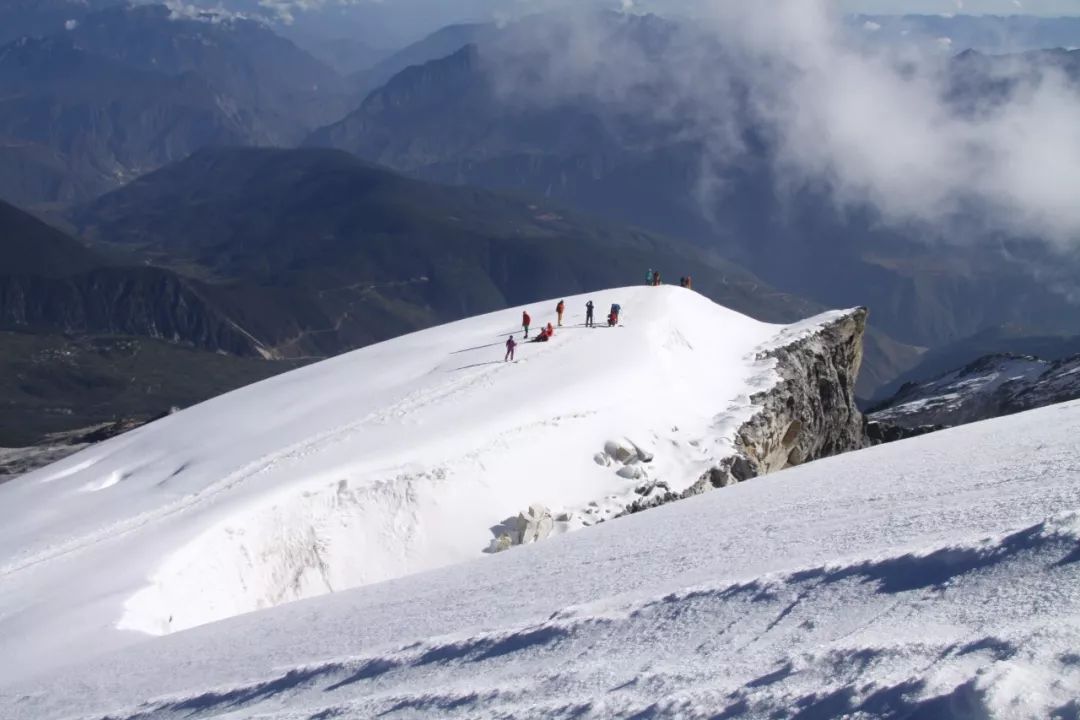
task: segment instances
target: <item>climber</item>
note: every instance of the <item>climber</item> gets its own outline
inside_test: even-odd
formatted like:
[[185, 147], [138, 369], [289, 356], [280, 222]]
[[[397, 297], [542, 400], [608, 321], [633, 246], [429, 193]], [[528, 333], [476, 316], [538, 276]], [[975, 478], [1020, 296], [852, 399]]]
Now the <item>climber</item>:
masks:
[[527, 338], [529, 337], [529, 327], [531, 323], [531, 319], [527, 311], [523, 311], [522, 318], [522, 325], [524, 329], [524, 337]]
[[594, 318], [594, 304], [590, 299], [586, 304], [586, 319], [585, 323], [586, 327], [595, 327]]
[[655, 275], [653, 269], [649, 268], [646, 275], [646, 285], [649, 286], [653, 284]]
[[652, 275], [652, 286], [661, 286], [661, 276], [659, 271], [654, 271]]
[[504, 362], [510, 361], [514, 361], [514, 352], [517, 344], [512, 335], [510, 335], [506, 342], [506, 354], [504, 358]]
[[685, 280], [686, 282], [685, 287], [688, 289], [692, 289], [692, 280], [691, 276], [687, 275]]
[[559, 327], [562, 327], [563, 322], [562, 321], [565, 308], [565, 304], [563, 300], [560, 300], [556, 307], [557, 317], [557, 322]]
[[548, 342], [554, 334], [554, 329], [550, 322], [546, 327], [542, 328], [537, 336], [532, 342]]
[[608, 319], [609, 326], [613, 326], [618, 324], [619, 318], [621, 311], [621, 305], [614, 303], [612, 303]]

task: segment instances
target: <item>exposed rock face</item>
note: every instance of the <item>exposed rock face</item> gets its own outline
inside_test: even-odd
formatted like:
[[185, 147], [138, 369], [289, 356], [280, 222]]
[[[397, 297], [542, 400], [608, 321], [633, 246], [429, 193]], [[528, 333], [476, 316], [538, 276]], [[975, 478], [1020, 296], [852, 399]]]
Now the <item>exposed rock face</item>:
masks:
[[762, 359], [774, 358], [781, 380], [774, 387], [750, 398], [761, 410], [738, 430], [736, 441], [736, 452], [706, 473], [682, 497], [697, 494], [711, 488], [726, 487], [763, 474], [868, 446], [862, 415], [855, 405], [855, 385], [862, 359], [862, 343], [868, 312], [860, 307], [809, 336], [763, 353]]
[[866, 424], [867, 439], [870, 445], [878, 445], [916, 437], [943, 429], [945, 426], [935, 425], [928, 425], [913, 427], [907, 427], [870, 420]]
[[[586, 526], [622, 515], [638, 512], [717, 488], [727, 487], [764, 474], [871, 445], [863, 417], [855, 405], [855, 387], [862, 359], [867, 310], [861, 307], [790, 341], [762, 352], [758, 361], [774, 360], [779, 380], [769, 389], [749, 398], [758, 411], [737, 429], [734, 451], [707, 470], [689, 487], [679, 493], [670, 486], [687, 487], [671, 478], [656, 477], [650, 466], [654, 454], [628, 438], [606, 442], [603, 452], [593, 456], [598, 465], [615, 468], [619, 477], [639, 481], [632, 500], [613, 515], [606, 515], [593, 503], [576, 517], [571, 513], [565, 520]], [[514, 533], [493, 528], [492, 552], [516, 545]], [[515, 525], [507, 521], [513, 531], [522, 523], [523, 514]]]
[[548, 507], [534, 502], [527, 511], [505, 521], [499, 526], [491, 530], [495, 536], [488, 549], [489, 553], [500, 552], [513, 546], [527, 544], [545, 539], [550, 536], [555, 526], [556, 521]]
[[754, 401], [762, 401], [762, 411], [739, 431], [739, 441], [747, 458], [762, 474], [863, 447], [865, 443], [861, 415], [855, 405], [855, 385], [862, 360], [862, 342], [867, 316], [866, 309], [860, 309], [823, 328], [814, 336], [766, 353], [778, 361], [777, 369], [783, 379], [778, 386]]

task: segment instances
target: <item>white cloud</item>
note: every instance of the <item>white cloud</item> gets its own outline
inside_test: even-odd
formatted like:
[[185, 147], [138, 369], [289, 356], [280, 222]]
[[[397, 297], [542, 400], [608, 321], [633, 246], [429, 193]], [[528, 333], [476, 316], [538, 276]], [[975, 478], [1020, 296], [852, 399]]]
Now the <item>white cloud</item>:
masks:
[[[1080, 93], [1052, 69], [1030, 78], [1017, 93], [998, 107], [982, 107], [978, 113], [960, 113], [946, 101], [945, 59], [932, 57], [906, 58], [870, 54], [847, 46], [827, 4], [816, 0], [776, 0], [770, 13], [750, 8], [749, 4], [723, 3], [717, 28], [736, 28], [738, 32], [725, 32], [726, 42], [740, 42], [748, 52], [768, 57], [774, 65], [791, 64], [796, 72], [757, 76], [756, 109], [778, 132], [785, 170], [800, 178], [828, 178], [843, 202], [870, 202], [895, 220], [939, 223], [973, 202], [988, 210], [987, 220], [1001, 229], [1024, 236], [1039, 235], [1070, 244], [1080, 241], [1080, 207], [1075, 190], [1080, 184]], [[1006, 68], [1005, 73], [1020, 76], [1019, 68]]]
[[853, 45], [834, 6], [826, 0], [773, 0], [769, 3], [718, 0], [689, 33], [694, 38], [674, 43], [657, 58], [599, 24], [585, 20], [534, 39], [552, 58], [542, 72], [546, 86], [521, 85], [519, 76], [504, 77], [504, 91], [537, 103], [550, 95], [568, 101], [584, 95], [648, 108], [651, 122], [669, 127], [679, 136], [704, 146], [702, 195], [723, 190], [723, 173], [711, 171], [740, 162], [742, 128], [748, 120], [732, 97], [745, 96], [754, 118], [776, 148], [776, 164], [783, 188], [827, 184], [840, 206], [874, 205], [887, 220], [898, 224], [925, 223], [927, 232], [948, 235], [952, 219], [977, 207], [980, 220], [993, 229], [1023, 237], [1040, 236], [1071, 247], [1080, 243], [1080, 92], [1052, 67], [1036, 74], [1022, 68], [1003, 66], [999, 71], [1016, 83], [1017, 91], [997, 104], [983, 102], [963, 113], [948, 100], [951, 53], [915, 55], [917, 48], [865, 50], [865, 44]]
[[[170, 20], [193, 20], [211, 23], [229, 22], [234, 20], [247, 19], [245, 14], [229, 10], [219, 5], [215, 7], [207, 7], [199, 6], [179, 0], [165, 0], [164, 5], [170, 12]], [[154, 0], [145, 0], [149, 3]]]

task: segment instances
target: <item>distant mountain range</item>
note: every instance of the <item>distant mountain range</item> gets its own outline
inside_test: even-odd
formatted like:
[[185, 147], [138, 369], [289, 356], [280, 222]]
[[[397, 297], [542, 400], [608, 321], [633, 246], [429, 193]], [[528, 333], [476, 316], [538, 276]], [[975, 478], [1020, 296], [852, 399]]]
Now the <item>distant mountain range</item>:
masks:
[[218, 284], [213, 296], [232, 307], [233, 316], [274, 353], [289, 356], [334, 353], [428, 325], [557, 294], [636, 283], [652, 265], [671, 279], [687, 273], [699, 279], [699, 289], [735, 308], [777, 321], [803, 314], [808, 304], [769, 288], [748, 272], [688, 245], [615, 224], [588, 219], [554, 205], [473, 189], [436, 185], [407, 178], [334, 150], [223, 149], [205, 150], [101, 198], [76, 214], [76, 221], [87, 239], [156, 263], [199, 274]]
[[[825, 185], [810, 184], [780, 198], [773, 137], [757, 125], [736, 71], [722, 94], [744, 153], [725, 165], [703, 167], [712, 150], [693, 128], [694, 116], [660, 80], [628, 92], [607, 93], [603, 87], [559, 87], [567, 46], [556, 17], [539, 15], [518, 22], [453, 24], [395, 52], [357, 36], [322, 46], [334, 29], [300, 19], [289, 27], [266, 19], [283, 4], [232, 3], [196, 12], [188, 6], [49, 0], [7, 3], [0, 14], [0, 198], [66, 219], [93, 249], [5, 205], [0, 219], [20, 241], [0, 243], [0, 315], [8, 332], [32, 332], [59, 347], [95, 347], [98, 338], [136, 338], [197, 366], [211, 355], [244, 363], [244, 371], [217, 373], [237, 382], [276, 371], [263, 357], [297, 362], [330, 355], [429, 325], [541, 297], [637, 282], [648, 267], [659, 267], [669, 281], [689, 273], [702, 293], [762, 320], [787, 321], [827, 307], [869, 305], [872, 323], [860, 391], [866, 397], [896, 390], [898, 380], [942, 372], [985, 354], [977, 339], [990, 327], [1025, 327], [993, 344], [993, 351], [1023, 351], [1031, 339], [1080, 334], [1080, 318], [1065, 292], [1080, 268], [1031, 241], [996, 236], [980, 243], [930, 246], [913, 230], [887, 224], [872, 207], [838, 208]], [[1018, 60], [964, 52], [952, 60], [949, 100], [958, 112], [975, 112], [1015, 92], [999, 69]], [[611, 13], [595, 19], [605, 37], [659, 63], [681, 58], [682, 28], [658, 17]], [[1018, 58], [1034, 74], [1052, 65], [1080, 81], [1080, 52], [1038, 51]], [[41, 429], [68, 429], [88, 418], [57, 413]], [[724, 49], [705, 44], [711, 67], [727, 67]], [[181, 404], [201, 396], [203, 386], [170, 397]], [[538, 32], [551, 43], [523, 42]], [[304, 143], [299, 151], [264, 148]]]
[[[84, 396], [100, 381], [63, 379], [84, 372], [102, 373], [102, 363], [74, 367], [63, 358], [99, 357], [133, 345], [177, 372], [157, 379], [139, 414], [151, 415], [286, 368], [435, 324], [545, 297], [643, 282], [646, 268], [658, 268], [670, 282], [683, 273], [694, 276], [696, 289], [732, 307], [776, 323], [814, 313], [817, 306], [773, 289], [741, 268], [692, 246], [627, 227], [588, 218], [548, 203], [411, 180], [338, 151], [239, 148], [200, 150], [187, 159], [151, 173], [79, 210], [73, 217], [92, 249], [11, 206], [2, 205], [0, 224], [0, 256], [0, 364], [11, 363], [9, 378], [27, 377], [26, 353], [54, 359], [61, 365], [32, 366], [35, 383], [11, 390], [11, 397], [29, 396], [13, 404], [23, 422], [0, 419], [0, 445], [112, 419], [107, 403]], [[132, 368], [133, 381], [118, 385], [130, 394], [153, 367]], [[62, 386], [35, 390], [50, 374]], [[201, 380], [201, 368], [217, 366], [215, 377]], [[119, 401], [110, 412], [139, 404]], [[51, 398], [43, 407], [31, 402], [32, 397]]]
[[353, 95], [341, 76], [260, 23], [236, 19], [216, 21], [178, 16], [162, 5], [116, 5], [78, 14], [64, 28], [43, 21], [26, 26], [45, 30], [44, 36], [23, 36], [0, 48], [0, 160], [0, 197], [23, 204], [70, 203], [89, 199], [145, 173], [209, 145], [277, 145], [298, 142], [313, 128], [341, 116]]
[[1080, 17], [1042, 17], [1020, 14], [1007, 16], [952, 14], [948, 15], [856, 15], [849, 18], [848, 24], [868, 44], [879, 45], [883, 43], [932, 46], [943, 52], [960, 52], [966, 50], [974, 50], [985, 53], [1015, 53], [1054, 48], [1072, 49], [1080, 48]]
[[929, 426], [949, 427], [1020, 412], [1080, 398], [1080, 354], [1053, 361], [1027, 355], [1000, 354], [985, 356], [957, 370], [953, 370], [927, 381], [907, 383], [892, 397], [872, 410], [868, 417], [872, 421], [883, 425], [911, 429]]
[[260, 343], [239, 329], [201, 284], [163, 268], [125, 264], [92, 251], [74, 239], [10, 205], [0, 202], [0, 353], [0, 447], [40, 442], [44, 435], [122, 419], [145, 420], [169, 410], [174, 405], [187, 405], [297, 365], [293, 362], [268, 362], [260, 358]]
[[[739, 110], [738, 83], [733, 83], [731, 116], [744, 116], [741, 143], [747, 151], [726, 166], [703, 173], [702, 161], [710, 154], [701, 137], [678, 115], [653, 112], [653, 107], [673, 103], [664, 90], [606, 98], [582, 93], [548, 94], [544, 68], [559, 68], [559, 60], [534, 43], [516, 42], [514, 33], [539, 34], [539, 29], [509, 27], [500, 31], [471, 29], [467, 34], [477, 41], [446, 57], [408, 68], [369, 95], [359, 108], [339, 122], [313, 133], [307, 144], [339, 148], [424, 179], [526, 193], [693, 242], [724, 255], [772, 285], [828, 306], [869, 305], [875, 326], [902, 343], [926, 348], [947, 344], [1002, 323], [1036, 324], [1042, 333], [1080, 333], [1080, 316], [1052, 279], [1068, 284], [1078, 268], [1047, 254], [1040, 244], [988, 235], [965, 244], [927, 244], [919, 231], [886, 223], [872, 207], [838, 208], [826, 185], [808, 185], [783, 198], [770, 139], [753, 124], [751, 109]], [[952, 100], [961, 112], [964, 103], [989, 101], [1011, 90], [995, 82], [997, 64], [969, 54], [955, 60]], [[619, 42], [640, 44], [645, 56], [663, 57], [677, 32], [660, 18], [610, 16], [611, 34]], [[1070, 69], [1080, 53], [1050, 54], [1029, 58], [1036, 69], [1048, 61]], [[703, 201], [702, 184], [706, 175], [725, 191]]]

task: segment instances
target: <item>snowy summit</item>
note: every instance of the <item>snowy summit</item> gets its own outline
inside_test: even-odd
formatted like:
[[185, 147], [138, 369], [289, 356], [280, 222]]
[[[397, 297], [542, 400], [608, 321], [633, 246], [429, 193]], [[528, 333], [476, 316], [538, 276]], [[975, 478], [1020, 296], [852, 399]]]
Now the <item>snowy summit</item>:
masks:
[[[500, 524], [537, 505], [547, 509], [551, 534], [597, 523], [623, 512], [648, 474], [687, 485], [730, 449], [735, 429], [755, 412], [749, 396], [775, 382], [772, 363], [755, 357], [767, 343], [808, 331], [830, 315], [790, 329], [758, 323], [680, 288], [617, 289], [568, 299], [564, 324], [546, 344], [525, 342], [517, 308], [455, 323], [386, 342], [244, 388], [112, 440], [3, 487], [0, 535], [5, 591], [24, 607], [17, 618], [0, 614], [0, 634], [20, 651], [4, 675], [59, 661], [58, 645], [78, 657], [289, 601], [364, 585], [480, 556], [506, 542]], [[619, 327], [584, 328], [585, 301], [592, 300], [600, 320], [614, 303], [622, 307]], [[556, 300], [530, 307], [534, 328], [555, 322]], [[506, 338], [518, 341], [514, 362], [504, 362]], [[67, 629], [51, 640], [41, 630], [60, 621]], [[629, 462], [631, 453], [651, 456], [649, 463]]]
[[[280, 376], [189, 409], [0, 487], [0, 716], [13, 718], [372, 717], [803, 717], [1076, 717], [1080, 684], [1080, 497], [1071, 440], [1080, 429], [1080, 406], [1061, 406], [824, 460], [615, 520], [657, 479], [673, 494], [691, 486], [742, 442], [735, 434], [762, 409], [752, 400], [781, 382], [773, 351], [821, 334], [847, 314], [835, 312], [788, 327], [758, 323], [680, 288], [628, 288], [566, 299], [567, 318], [548, 343], [523, 343], [520, 307], [424, 331]], [[591, 298], [601, 319], [612, 302], [623, 306], [620, 327], [583, 328], [584, 304]], [[555, 300], [528, 308], [537, 327], [555, 319]], [[504, 362], [504, 342], [517, 338], [516, 362]]]

